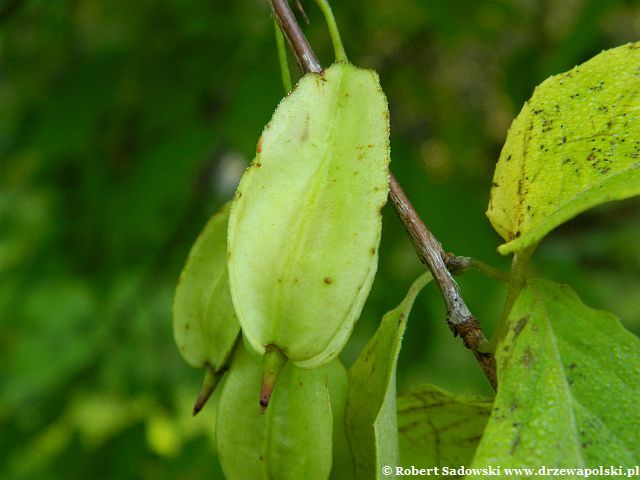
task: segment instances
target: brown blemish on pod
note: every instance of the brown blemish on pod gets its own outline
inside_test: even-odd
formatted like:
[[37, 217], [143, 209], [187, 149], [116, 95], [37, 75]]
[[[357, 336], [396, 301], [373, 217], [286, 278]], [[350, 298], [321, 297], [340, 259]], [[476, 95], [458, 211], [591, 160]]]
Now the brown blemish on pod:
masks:
[[326, 285], [331, 285], [333, 283], [333, 279], [330, 277], [325, 277], [323, 281]]

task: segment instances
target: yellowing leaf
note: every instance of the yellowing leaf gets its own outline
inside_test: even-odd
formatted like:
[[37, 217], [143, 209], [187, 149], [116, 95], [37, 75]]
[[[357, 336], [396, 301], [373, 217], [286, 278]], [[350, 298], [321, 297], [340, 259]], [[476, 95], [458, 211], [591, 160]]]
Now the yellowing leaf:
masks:
[[229, 224], [229, 273], [232, 296], [246, 341], [258, 354], [263, 354], [267, 345], [275, 345], [300, 367], [312, 368], [324, 364], [336, 356], [347, 340], [364, 304], [377, 268], [377, 255], [381, 232], [381, 208], [386, 203], [387, 192], [389, 152], [387, 103], [375, 73], [346, 64], [334, 64], [322, 74], [309, 74], [302, 78], [292, 93], [281, 102], [262, 135], [255, 159], [242, 178], [232, 207]]
[[542, 280], [533, 280], [523, 289], [508, 318], [508, 333], [497, 349], [499, 387], [492, 414], [474, 459], [473, 465], [481, 468], [489, 465], [538, 468], [543, 465], [553, 467], [594, 467], [611, 465], [632, 468], [640, 463], [640, 444], [638, 440], [638, 428], [640, 424], [640, 341], [623, 327], [614, 315], [586, 307], [571, 289]]
[[498, 249], [503, 254], [520, 251], [538, 242], [554, 228], [589, 208], [608, 201], [630, 197], [640, 193], [640, 42], [608, 50], [572, 70], [548, 79], [538, 87], [511, 126], [495, 172], [487, 216], [496, 230], [507, 242]]

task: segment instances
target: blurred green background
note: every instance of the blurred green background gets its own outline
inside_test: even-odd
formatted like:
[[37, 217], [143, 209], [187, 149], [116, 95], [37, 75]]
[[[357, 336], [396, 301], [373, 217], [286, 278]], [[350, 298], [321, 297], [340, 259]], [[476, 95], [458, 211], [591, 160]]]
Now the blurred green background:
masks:
[[[264, 0], [109, 0], [0, 0], [0, 479], [221, 479], [213, 439], [215, 410], [210, 404], [195, 420], [189, 415], [202, 375], [184, 364], [173, 342], [170, 312], [173, 288], [191, 244], [210, 215], [230, 197], [243, 170], [253, 155], [258, 136], [283, 94], [271, 21]], [[351, 62], [378, 70], [391, 107], [393, 171], [445, 249], [508, 269], [508, 260], [495, 253], [500, 240], [484, 217], [493, 168], [510, 123], [537, 83], [582, 62], [604, 49], [640, 39], [640, 2], [627, 0], [371, 0], [367, 2], [334, 0], [334, 9]], [[614, 311], [636, 334], [640, 329], [640, 208], [637, 200], [601, 206], [562, 227], [542, 243], [535, 261], [536, 273], [572, 285], [589, 305]], [[447, 330], [441, 298], [432, 284], [418, 299], [405, 339], [398, 377], [400, 393], [419, 383], [432, 382], [461, 393], [491, 393], [473, 358]], [[343, 359], [349, 365], [374, 331], [383, 313], [396, 305], [422, 268], [392, 208], [386, 207], [378, 277]], [[489, 333], [493, 331], [506, 292], [503, 286], [472, 271], [458, 278], [466, 301]], [[333, 56], [324, 22], [313, 1], [306, 1], [310, 24], [304, 28], [325, 66]]]

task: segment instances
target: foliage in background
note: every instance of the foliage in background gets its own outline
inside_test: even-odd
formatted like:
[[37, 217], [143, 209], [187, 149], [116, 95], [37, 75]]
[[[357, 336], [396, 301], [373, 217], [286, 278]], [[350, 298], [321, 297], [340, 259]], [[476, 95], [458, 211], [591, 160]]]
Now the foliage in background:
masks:
[[[213, 409], [209, 407], [195, 421], [189, 415], [201, 378], [180, 359], [172, 338], [170, 316], [172, 292], [191, 243], [211, 215], [228, 199], [255, 149], [255, 141], [282, 94], [272, 24], [262, 0], [180, 2], [58, 1], [25, 0], [11, 16], [0, 16], [0, 442], [0, 478], [212, 478], [212, 470], [220, 475], [214, 454]], [[506, 267], [494, 249], [501, 242], [484, 217], [493, 168], [509, 124], [537, 83], [608, 48], [640, 38], [640, 6], [625, 0], [520, 1], [374, 0], [365, 8], [358, 2], [340, 2], [333, 6], [352, 62], [378, 70], [391, 109], [393, 169], [422, 216], [447, 249]], [[635, 300], [640, 289], [637, 200], [604, 206], [572, 221], [546, 239], [537, 252], [536, 265], [542, 275], [572, 285], [586, 304], [616, 312], [635, 333], [640, 330], [640, 315]], [[472, 357], [449, 334], [437, 290], [430, 285], [414, 307], [399, 360], [399, 394], [412, 384], [428, 382], [473, 394], [490, 392]], [[399, 303], [411, 282], [422, 269], [399, 222], [390, 211], [385, 213], [378, 279], [342, 360], [351, 365], [384, 313]], [[458, 279], [470, 307], [490, 333], [500, 314], [504, 288], [471, 272]], [[319, 11], [308, 5], [310, 41], [327, 65], [332, 51]]]

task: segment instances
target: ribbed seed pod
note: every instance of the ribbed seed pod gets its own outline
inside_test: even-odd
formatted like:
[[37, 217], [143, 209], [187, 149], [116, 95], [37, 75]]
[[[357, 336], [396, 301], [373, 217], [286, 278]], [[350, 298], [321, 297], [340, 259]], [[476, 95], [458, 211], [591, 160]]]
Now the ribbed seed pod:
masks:
[[[257, 364], [242, 346], [236, 350], [217, 405], [216, 426], [216, 441], [219, 458], [227, 480], [287, 480], [291, 479], [328, 480], [332, 466], [332, 446], [335, 436], [331, 402], [335, 396], [329, 392], [335, 385], [346, 391], [346, 384], [342, 386], [344, 369], [337, 360], [317, 369], [299, 369], [291, 361], [283, 366], [269, 406], [262, 414], [255, 396], [262, 380], [263, 366]], [[337, 398], [342, 398], [343, 394], [337, 391]], [[344, 405], [338, 405], [338, 409], [344, 410]], [[344, 418], [342, 413], [339, 417], [342, 423]]]
[[251, 349], [262, 356], [270, 345], [301, 368], [313, 368], [327, 363], [339, 353], [348, 339], [368, 294], [377, 268], [377, 257], [381, 231], [381, 211], [388, 194], [389, 132], [388, 106], [375, 72], [341, 63], [333, 65], [321, 74], [309, 74], [302, 78], [293, 92], [280, 103], [259, 142], [256, 157], [242, 178], [230, 214], [228, 243], [230, 287], [233, 300], [246, 342]]
[[207, 368], [203, 389], [194, 408], [194, 415], [200, 409], [215, 387], [224, 370], [227, 361], [239, 335], [240, 327], [235, 314], [229, 290], [226, 249], [226, 233], [230, 206], [228, 202], [221, 210], [212, 216], [195, 242], [189, 254], [176, 288], [173, 306], [173, 322], [174, 338], [183, 357], [188, 364], [196, 368], [203, 367]]

